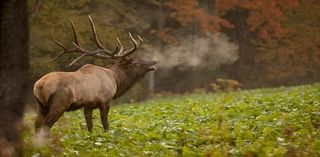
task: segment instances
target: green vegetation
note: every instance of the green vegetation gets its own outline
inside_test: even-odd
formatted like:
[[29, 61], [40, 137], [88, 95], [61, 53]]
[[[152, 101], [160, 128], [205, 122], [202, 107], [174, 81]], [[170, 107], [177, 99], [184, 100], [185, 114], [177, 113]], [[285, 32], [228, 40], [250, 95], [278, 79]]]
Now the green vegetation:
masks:
[[[33, 146], [31, 134], [25, 136], [27, 156], [48, 156], [52, 154], [59, 156], [202, 156], [206, 155], [213, 156], [320, 156], [320, 84], [286, 88], [264, 89], [226, 93], [208, 94], [196, 94], [155, 99], [143, 103], [112, 106], [109, 118], [111, 127], [108, 133], [102, 132], [98, 110], [94, 115], [94, 130], [91, 134], [87, 132], [84, 118], [81, 111], [67, 113], [57, 122], [52, 131], [53, 138], [45, 146], [37, 147]], [[32, 125], [33, 117], [29, 113], [26, 117], [28, 127]]]

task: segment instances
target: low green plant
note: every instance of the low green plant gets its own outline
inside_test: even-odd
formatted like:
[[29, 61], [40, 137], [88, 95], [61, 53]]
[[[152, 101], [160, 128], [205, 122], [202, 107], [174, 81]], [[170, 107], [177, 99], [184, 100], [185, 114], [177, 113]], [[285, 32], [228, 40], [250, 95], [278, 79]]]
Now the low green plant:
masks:
[[[117, 156], [215, 156], [312, 156], [320, 156], [320, 84], [285, 88], [251, 90], [225, 93], [197, 94], [182, 96], [175, 96], [150, 100], [143, 103], [124, 104], [113, 106], [109, 117], [111, 129], [107, 132], [103, 132], [98, 112], [94, 112], [94, 128], [92, 133], [87, 132], [84, 118], [81, 111], [66, 113], [55, 125], [52, 130], [52, 138], [39, 147], [34, 145], [31, 129], [25, 133], [26, 156]], [[34, 118], [34, 114], [28, 113], [25, 119], [27, 128], [31, 128]]]

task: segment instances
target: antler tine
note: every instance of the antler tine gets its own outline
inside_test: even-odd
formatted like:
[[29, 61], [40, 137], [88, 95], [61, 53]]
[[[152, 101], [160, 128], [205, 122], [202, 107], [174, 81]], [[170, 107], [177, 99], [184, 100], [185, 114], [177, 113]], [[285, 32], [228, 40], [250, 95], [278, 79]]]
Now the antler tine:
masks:
[[[137, 36], [139, 40], [139, 44], [137, 44], [137, 48], [136, 49], [140, 48], [142, 46], [143, 40], [141, 36], [139, 35], [137, 35]], [[136, 43], [137, 43], [137, 42], [136, 41]]]
[[93, 32], [92, 32], [93, 34], [93, 38], [97, 46], [102, 49], [105, 49], [101, 43], [100, 42], [97, 35], [96, 31], [95, 26], [92, 19], [90, 15], [88, 15], [91, 27]]
[[[51, 39], [64, 50], [61, 52], [52, 60], [49, 62], [54, 62], [58, 60], [60, 57], [66, 53], [76, 52], [76, 49], [69, 49], [64, 46], [59, 42], [55, 39], [51, 31]], [[74, 43], [78, 46], [80, 47], [80, 43], [77, 37], [77, 35], [74, 24], [72, 20], [70, 20], [71, 24], [74, 37], [74, 41], [75, 39]]]
[[[61, 52], [52, 60], [49, 62], [54, 62], [58, 60], [60, 57], [66, 53], [75, 52], [75, 49], [69, 49], [64, 46], [59, 42], [55, 39], [51, 31], [51, 39], [64, 50]], [[80, 46], [80, 43], [77, 37], [77, 35], [74, 24], [72, 20], [70, 20], [70, 22], [71, 24], [74, 37], [74, 38], [76, 45]]]
[[80, 45], [80, 43], [77, 37], [77, 35], [74, 24], [72, 20], [70, 20], [70, 21], [72, 28], [74, 36], [74, 40], [76, 41], [74, 41], [79, 47]]
[[55, 39], [51, 31], [51, 38], [54, 42], [55, 43], [63, 49], [63, 51], [58, 54], [55, 58], [50, 61], [50, 62], [54, 62], [58, 60], [63, 54], [70, 52], [70, 50], [68, 49]]
[[51, 32], [51, 39], [58, 45], [63, 49], [66, 50], [68, 49], [64, 46], [54, 38], [53, 34]]
[[86, 53], [85, 53], [81, 55], [72, 61], [68, 66], [70, 67], [79, 60], [83, 57], [87, 55]]
[[120, 57], [121, 53], [123, 53], [123, 49], [124, 51], [123, 46], [119, 38], [120, 37], [116, 37], [117, 43], [119, 47], [120, 47], [118, 52], [115, 53], [115, 56], [117, 53]]
[[143, 39], [142, 41], [142, 39], [138, 34], [138, 37], [140, 41], [138, 45], [138, 43], [132, 36], [132, 35], [129, 31], [129, 35], [132, 42], [134, 46], [133, 48], [129, 49], [124, 52], [124, 56], [128, 56], [132, 54], [136, 49], [141, 47]]
[[143, 42], [143, 40], [141, 36], [139, 35], [137, 35], [138, 39], [140, 40], [140, 44], [139, 44], [138, 48], [140, 48]]
[[54, 62], [58, 60], [64, 53], [65, 55], [65, 51], [60, 52], [55, 58], [54, 58], [49, 62]]
[[93, 33], [93, 37], [96, 44], [98, 48], [102, 49], [103, 50], [108, 51], [106, 52], [105, 53], [105, 54], [110, 55], [112, 54], [112, 51], [109, 50], [104, 47], [101, 43], [98, 37], [95, 27], [94, 23], [90, 15], [88, 15], [90, 23]]
[[138, 48], [137, 47], [138, 43], [137, 42], [133, 37], [131, 33], [132, 32], [129, 32], [129, 36], [134, 45], [134, 47]]
[[115, 55], [118, 53], [119, 49], [119, 45], [117, 43], [116, 48], [113, 53], [113, 56], [116, 57]]

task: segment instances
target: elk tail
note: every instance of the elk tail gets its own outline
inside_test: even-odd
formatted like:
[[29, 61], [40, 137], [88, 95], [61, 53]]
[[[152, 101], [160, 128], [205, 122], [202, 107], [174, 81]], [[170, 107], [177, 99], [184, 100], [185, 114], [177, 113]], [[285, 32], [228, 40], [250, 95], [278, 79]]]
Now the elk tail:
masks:
[[56, 94], [54, 93], [50, 95], [47, 101], [42, 101], [37, 97], [35, 95], [35, 98], [38, 104], [40, 109], [44, 111], [49, 111], [49, 109], [52, 103], [54, 95]]
[[55, 92], [51, 93], [47, 98], [47, 100], [44, 94], [43, 93], [43, 84], [41, 83], [36, 83], [35, 88], [34, 86], [34, 91], [33, 93], [36, 100], [38, 104], [40, 109], [45, 110], [47, 110], [48, 111], [50, 107], [53, 100], [53, 98], [55, 94]]

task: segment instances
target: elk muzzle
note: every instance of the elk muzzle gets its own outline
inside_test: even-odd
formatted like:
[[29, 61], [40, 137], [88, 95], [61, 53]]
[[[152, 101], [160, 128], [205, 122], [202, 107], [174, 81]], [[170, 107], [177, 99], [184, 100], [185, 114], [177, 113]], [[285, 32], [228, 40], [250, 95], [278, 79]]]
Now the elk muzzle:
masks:
[[158, 63], [156, 61], [152, 60], [153, 61], [149, 61], [145, 64], [148, 66], [148, 71], [152, 71], [157, 69], [157, 67], [155, 65]]

